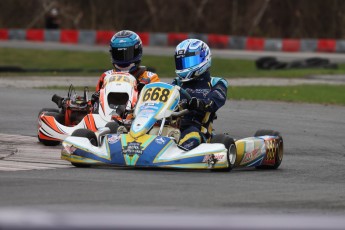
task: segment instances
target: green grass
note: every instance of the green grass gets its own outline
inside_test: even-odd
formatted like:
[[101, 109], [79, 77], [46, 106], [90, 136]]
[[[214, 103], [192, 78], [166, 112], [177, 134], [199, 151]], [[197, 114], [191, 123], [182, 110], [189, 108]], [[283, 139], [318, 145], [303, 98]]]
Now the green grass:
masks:
[[326, 104], [345, 105], [345, 85], [298, 85], [294, 86], [250, 86], [230, 87], [228, 90], [228, 99], [245, 100], [262, 100], [279, 101], [294, 102], [311, 103]]
[[[91, 52], [77, 51], [55, 50], [42, 50], [26, 49], [4, 48], [0, 48], [0, 66], [18, 66], [24, 68], [43, 68], [47, 69], [51, 68], [58, 69], [81, 69], [84, 71], [78, 72], [66, 72], [62, 71], [54, 72], [32, 72], [20, 73], [20, 75], [68, 75], [99, 76], [101, 72], [112, 68], [108, 52]], [[228, 78], [251, 77], [268, 77], [291, 78], [297, 78], [320, 74], [345, 74], [345, 65], [341, 64], [338, 69], [302, 69], [280, 70], [257, 70], [255, 66], [255, 61], [246, 60], [228, 59], [213, 58], [213, 62], [211, 70], [213, 76], [220, 76]], [[145, 55], [142, 60], [142, 64], [151, 67], [155, 68], [160, 77], [175, 77], [173, 56], [169, 57], [165, 56], [155, 56]], [[8, 75], [15, 76], [19, 73], [0, 73], [2, 75]]]
[[[90, 52], [76, 51], [54, 50], [38, 50], [26, 49], [0, 48], [0, 66], [18, 66], [24, 68], [66, 69], [70, 68], [75, 69], [82, 69], [82, 72], [49, 72], [9, 73], [0, 72], [0, 76], [9, 75], [15, 76], [22, 75], [69, 75], [98, 76], [105, 70], [112, 68], [108, 52]], [[321, 85], [300, 85], [296, 86], [255, 86], [229, 87], [229, 98], [232, 99], [285, 101], [292, 102], [300, 102], [330, 104], [345, 105], [345, 86]], [[331, 69], [302, 69], [265, 71], [256, 69], [254, 61], [245, 60], [225, 59], [213, 58], [213, 62], [211, 71], [213, 76], [220, 76], [228, 78], [251, 77], [297, 78], [320, 74], [345, 74], [345, 65], [341, 64], [337, 70]], [[174, 77], [174, 62], [173, 57], [145, 55], [141, 64], [155, 68], [160, 77]], [[48, 87], [52, 89], [67, 89], [67, 87]], [[94, 90], [91, 85], [90, 92]]]

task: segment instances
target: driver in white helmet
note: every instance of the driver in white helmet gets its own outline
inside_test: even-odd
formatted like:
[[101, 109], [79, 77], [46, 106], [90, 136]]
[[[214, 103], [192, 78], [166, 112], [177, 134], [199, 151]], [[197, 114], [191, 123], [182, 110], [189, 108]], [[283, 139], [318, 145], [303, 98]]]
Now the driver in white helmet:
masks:
[[210, 73], [211, 61], [211, 52], [207, 44], [200, 40], [196, 39], [187, 39], [178, 44], [175, 51], [175, 61], [177, 78], [173, 82], [174, 85], [179, 85], [189, 93], [191, 97], [190, 101], [181, 94], [181, 101], [190, 111], [190, 113], [184, 116], [181, 122], [181, 137], [179, 142], [179, 146], [187, 150], [193, 149], [202, 143], [208, 142], [211, 138], [212, 132], [212, 123], [215, 118], [217, 110], [225, 104], [227, 95], [227, 88], [228, 84], [225, 79], [217, 77], [211, 77]]

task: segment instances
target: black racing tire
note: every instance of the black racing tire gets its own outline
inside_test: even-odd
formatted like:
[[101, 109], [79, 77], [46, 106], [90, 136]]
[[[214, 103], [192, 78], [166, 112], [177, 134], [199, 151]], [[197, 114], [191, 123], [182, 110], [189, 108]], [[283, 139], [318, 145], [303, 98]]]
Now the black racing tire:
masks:
[[74, 131], [71, 136], [80, 137], [84, 137], [88, 139], [92, 145], [97, 146], [98, 146], [98, 143], [96, 135], [93, 131], [86, 129], [78, 129]]
[[321, 68], [330, 63], [328, 59], [324, 58], [316, 57], [312, 57], [314, 58], [309, 58], [305, 59], [305, 64], [306, 62], [307, 67]]
[[44, 115], [47, 116], [53, 116], [57, 122], [58, 122], [63, 125], [64, 125], [64, 119], [65, 119], [64, 115], [60, 114], [62, 113], [56, 112], [45, 112]]
[[[97, 138], [95, 134], [95, 133], [90, 130], [86, 129], [78, 129], [74, 131], [71, 136], [82, 137], [88, 138], [92, 145], [97, 146]], [[76, 167], [83, 168], [88, 168], [92, 166], [88, 164], [78, 163], [71, 162], [72, 165]]]
[[267, 57], [262, 57], [256, 60], [256, 65], [257, 69], [263, 69], [267, 70], [268, 69], [272, 69], [272, 66], [277, 64], [278, 62], [276, 58], [271, 56], [265, 56]]
[[72, 165], [78, 168], [90, 168], [91, 166], [92, 165], [80, 163], [75, 163], [71, 162]]
[[38, 138], [39, 142], [46, 146], [56, 146], [60, 144], [62, 142], [60, 141], [47, 140], [39, 138], [39, 135]]
[[258, 130], [257, 130], [254, 135], [255, 137], [268, 135], [273, 136], [278, 136], [279, 138], [278, 147], [276, 148], [277, 150], [275, 153], [275, 158], [276, 160], [274, 165], [270, 166], [258, 166], [255, 168], [260, 169], [278, 169], [282, 162], [283, 158], [284, 151], [283, 146], [283, 139], [281, 135], [278, 131], [262, 129]]
[[113, 121], [109, 122], [104, 126], [107, 127], [110, 129], [110, 133], [117, 133], [119, 127], [119, 123], [116, 121]]
[[231, 171], [234, 167], [236, 161], [237, 153], [236, 145], [234, 139], [225, 134], [216, 134], [218, 135], [214, 135], [211, 140], [211, 143], [220, 143], [224, 144], [227, 150], [228, 150], [227, 155], [228, 166], [227, 168], [219, 169], [212, 169], [211, 171], [223, 172], [227, 172]]
[[[60, 111], [56, 109], [54, 109], [45, 108], [41, 110], [38, 116], [40, 116], [40, 114], [44, 112], [45, 115], [49, 116], [53, 116], [56, 120], [58, 122], [61, 124], [65, 123], [64, 122], [64, 116], [58, 112]], [[48, 140], [42, 139], [38, 137], [39, 142], [40, 142], [46, 146], [56, 146], [60, 144], [61, 142], [62, 141]], [[49, 110], [51, 111], [46, 111]]]

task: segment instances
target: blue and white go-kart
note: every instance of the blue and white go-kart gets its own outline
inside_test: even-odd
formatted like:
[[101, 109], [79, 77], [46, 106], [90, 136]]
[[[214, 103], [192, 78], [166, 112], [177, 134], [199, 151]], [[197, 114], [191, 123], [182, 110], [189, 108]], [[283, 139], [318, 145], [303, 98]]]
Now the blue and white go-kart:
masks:
[[128, 167], [151, 168], [201, 169], [220, 171], [228, 171], [237, 167], [250, 167], [275, 169], [280, 166], [283, 156], [283, 140], [279, 132], [271, 130], [258, 130], [253, 137], [236, 140], [225, 134], [215, 134], [209, 143], [203, 143], [193, 149], [188, 151], [177, 145], [180, 137], [179, 120], [188, 110], [176, 111], [180, 100], [180, 94], [189, 95], [181, 87], [160, 82], [146, 85], [143, 89], [134, 112], [134, 118], [130, 130], [118, 129], [122, 132], [110, 133], [109, 128], [100, 129], [95, 132], [85, 129], [76, 130], [73, 134], [65, 139], [62, 144], [61, 158], [70, 162], [77, 167], [88, 167], [92, 165], [107, 165]]

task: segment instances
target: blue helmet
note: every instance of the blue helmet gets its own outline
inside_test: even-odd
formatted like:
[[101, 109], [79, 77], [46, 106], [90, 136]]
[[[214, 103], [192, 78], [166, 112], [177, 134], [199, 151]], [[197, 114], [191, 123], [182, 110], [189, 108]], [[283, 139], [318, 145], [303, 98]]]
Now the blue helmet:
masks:
[[134, 71], [139, 65], [141, 61], [142, 53], [142, 42], [139, 36], [135, 33], [131, 31], [127, 30], [123, 30], [116, 33], [112, 38], [110, 42], [110, 52], [113, 66], [119, 71], [128, 72]]
[[207, 44], [200, 40], [196, 39], [187, 39], [178, 44], [175, 51], [175, 61], [176, 69], [175, 71], [178, 76], [182, 82], [186, 82], [198, 77], [205, 72], [211, 67], [211, 52]]

